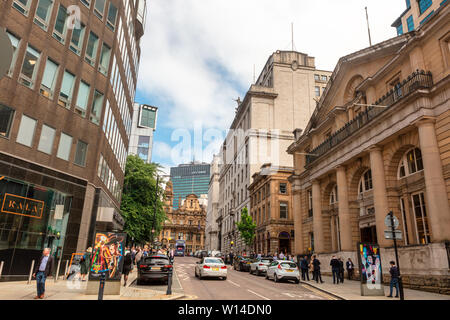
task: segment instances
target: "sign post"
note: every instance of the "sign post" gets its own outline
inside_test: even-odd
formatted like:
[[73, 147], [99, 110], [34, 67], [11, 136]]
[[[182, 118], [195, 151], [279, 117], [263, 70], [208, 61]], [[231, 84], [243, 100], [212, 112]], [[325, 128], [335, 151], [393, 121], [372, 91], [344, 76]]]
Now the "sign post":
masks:
[[404, 294], [401, 275], [400, 272], [399, 260], [398, 253], [397, 243], [397, 239], [401, 240], [402, 239], [402, 235], [401, 231], [397, 230], [399, 223], [398, 219], [395, 217], [392, 211], [390, 211], [386, 217], [385, 222], [386, 226], [391, 228], [391, 230], [387, 231], [385, 231], [385, 238], [388, 239], [392, 239], [394, 242], [394, 246], [396, 263], [398, 271], [399, 278], [400, 300], [404, 300]]

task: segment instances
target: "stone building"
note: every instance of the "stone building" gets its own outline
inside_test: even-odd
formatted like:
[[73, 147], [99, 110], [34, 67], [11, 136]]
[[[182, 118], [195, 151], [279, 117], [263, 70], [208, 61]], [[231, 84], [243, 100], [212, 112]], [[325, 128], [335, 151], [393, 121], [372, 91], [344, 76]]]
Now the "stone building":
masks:
[[221, 247], [223, 252], [228, 252], [232, 249], [239, 251], [244, 249], [244, 244], [236, 228], [236, 222], [240, 221], [241, 210], [245, 207], [251, 211], [248, 190], [248, 186], [252, 183], [251, 178], [254, 173], [258, 172], [263, 164], [269, 162], [275, 167], [293, 167], [292, 159], [286, 152], [287, 147], [295, 140], [292, 131], [296, 128], [305, 128], [316, 105], [316, 101], [322, 94], [331, 73], [316, 69], [315, 64], [315, 58], [303, 53], [291, 51], [277, 51], [270, 56], [255, 84], [252, 85], [243, 100], [237, 99], [238, 105], [235, 117], [219, 154], [221, 159], [219, 183], [219, 221], [221, 236]]
[[205, 226], [207, 202], [203, 201], [203, 204], [200, 203], [200, 198], [193, 194], [186, 196], [177, 210], [173, 210], [173, 187], [170, 180], [166, 186], [165, 195], [165, 212], [167, 217], [159, 236], [159, 240], [163, 246], [171, 247], [175, 247], [176, 240], [186, 240], [186, 254], [205, 249]]
[[251, 209], [250, 214], [257, 226], [256, 231], [256, 236], [253, 251], [265, 255], [283, 252], [285, 255], [293, 253], [294, 243], [294, 220], [292, 208], [292, 191], [288, 178], [293, 172], [293, 168], [272, 168], [271, 164], [266, 164], [261, 167], [261, 171], [253, 175], [253, 182], [249, 187]]
[[[357, 261], [356, 248], [358, 242], [377, 242], [381, 247], [382, 265], [386, 279], [389, 261], [394, 260], [393, 241], [385, 239], [385, 217], [391, 210], [399, 220], [403, 238], [400, 242], [400, 265], [405, 286], [449, 293], [449, 266], [450, 214], [449, 208], [450, 190], [450, 55], [450, 8], [446, 3], [424, 24], [413, 31], [341, 58], [311, 119], [305, 130], [296, 130], [296, 142], [289, 147], [288, 152], [293, 155], [295, 172], [290, 178], [292, 185], [295, 234], [295, 254], [310, 253], [309, 248], [326, 262], [335, 254]], [[324, 271], [330, 271], [327, 263], [323, 263]]]
[[205, 230], [205, 244], [206, 250], [221, 250], [219, 238], [221, 237], [219, 227], [217, 220], [218, 218], [219, 196], [219, 164], [220, 158], [214, 154], [213, 160], [211, 164], [210, 177], [208, 196], [208, 201], [206, 221]]
[[57, 260], [62, 259], [62, 265], [76, 252], [84, 252], [88, 246], [92, 246], [96, 230], [107, 231], [123, 229], [124, 221], [120, 214], [121, 196], [141, 50], [140, 40], [144, 32], [146, 9], [145, 0], [107, 0], [101, 1], [45, 0], [0, 0], [0, 28], [5, 29], [14, 48], [13, 59], [8, 74], [0, 80], [0, 204], [0, 260], [4, 262], [2, 277], [17, 278], [28, 274], [32, 260], [39, 257], [43, 248], [50, 247]]

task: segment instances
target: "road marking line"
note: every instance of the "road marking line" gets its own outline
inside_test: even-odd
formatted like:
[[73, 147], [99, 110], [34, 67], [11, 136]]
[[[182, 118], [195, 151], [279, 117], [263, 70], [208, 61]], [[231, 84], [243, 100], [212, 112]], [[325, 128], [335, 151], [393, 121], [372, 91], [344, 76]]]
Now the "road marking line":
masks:
[[266, 300], [270, 300], [270, 299], [259, 294], [249, 289], [247, 289], [247, 291], [256, 295], [260, 297], [261, 298], [265, 299]]
[[237, 284], [230, 280], [226, 280], [229, 282], [234, 285], [238, 287], [242, 287], [238, 284]]

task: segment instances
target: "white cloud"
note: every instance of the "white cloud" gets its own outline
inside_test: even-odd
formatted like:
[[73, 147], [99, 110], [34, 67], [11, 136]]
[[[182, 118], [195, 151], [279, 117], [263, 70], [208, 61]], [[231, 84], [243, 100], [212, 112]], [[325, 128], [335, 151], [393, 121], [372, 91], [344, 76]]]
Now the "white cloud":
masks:
[[390, 25], [407, 8], [403, 0], [268, 0], [153, 0], [148, 3], [146, 31], [141, 41], [142, 52], [138, 88], [149, 96], [156, 97], [166, 105], [159, 107], [165, 121], [157, 124], [169, 128], [193, 128], [195, 122], [202, 123], [204, 130], [210, 128], [227, 129], [232, 121], [236, 104], [232, 100], [245, 93], [253, 81], [253, 66], [256, 65], [256, 77], [272, 53], [277, 50], [291, 50], [291, 22], [294, 23], [294, 40], [296, 50], [314, 56], [319, 69], [332, 70], [340, 57], [368, 46], [368, 37], [364, 6], [368, 6], [373, 44], [395, 37], [395, 30]]

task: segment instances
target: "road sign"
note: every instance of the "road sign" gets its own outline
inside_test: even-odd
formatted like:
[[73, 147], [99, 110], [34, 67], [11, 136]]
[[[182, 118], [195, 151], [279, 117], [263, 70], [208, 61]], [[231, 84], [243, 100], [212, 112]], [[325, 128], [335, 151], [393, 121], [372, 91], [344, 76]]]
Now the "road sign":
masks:
[[[391, 219], [390, 215], [387, 215], [385, 219], [385, 223], [386, 227], [390, 228], [392, 227], [391, 223]], [[399, 225], [399, 221], [396, 216], [393, 216], [394, 226], [395, 229], [397, 229]]]
[[[385, 237], [385, 239], [393, 240], [394, 238], [394, 234], [393, 232], [389, 230], [390, 231], [384, 231]], [[395, 239], [398, 240], [402, 240], [402, 231], [398, 230], [395, 230]]]
[[2, 78], [10, 68], [13, 54], [13, 48], [10, 40], [9, 37], [5, 31], [6, 30], [0, 29], [0, 78]]

